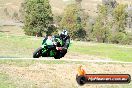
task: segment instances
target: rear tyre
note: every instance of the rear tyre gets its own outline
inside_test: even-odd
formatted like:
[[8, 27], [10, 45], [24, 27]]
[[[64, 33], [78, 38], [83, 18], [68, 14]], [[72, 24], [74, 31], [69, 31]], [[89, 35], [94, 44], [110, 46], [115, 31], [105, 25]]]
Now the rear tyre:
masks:
[[42, 53], [42, 47], [39, 47], [33, 54], [33, 58], [37, 58], [41, 57]]

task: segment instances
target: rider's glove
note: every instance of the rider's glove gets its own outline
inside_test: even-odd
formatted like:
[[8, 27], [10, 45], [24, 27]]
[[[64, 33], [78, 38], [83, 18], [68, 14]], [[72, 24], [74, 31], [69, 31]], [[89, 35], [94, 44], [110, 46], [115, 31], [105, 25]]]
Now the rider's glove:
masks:
[[62, 50], [62, 47], [56, 47], [57, 50]]

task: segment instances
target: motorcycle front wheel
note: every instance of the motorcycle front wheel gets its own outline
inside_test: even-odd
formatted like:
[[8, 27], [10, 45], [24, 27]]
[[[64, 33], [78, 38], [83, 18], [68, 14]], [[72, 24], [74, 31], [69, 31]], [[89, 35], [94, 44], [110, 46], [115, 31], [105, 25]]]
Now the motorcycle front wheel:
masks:
[[37, 58], [41, 57], [42, 53], [42, 47], [39, 47], [35, 52], [34, 50], [33, 57], [33, 58]]
[[56, 59], [60, 59], [61, 57], [61, 55], [59, 51], [57, 51], [55, 56], [53, 57]]

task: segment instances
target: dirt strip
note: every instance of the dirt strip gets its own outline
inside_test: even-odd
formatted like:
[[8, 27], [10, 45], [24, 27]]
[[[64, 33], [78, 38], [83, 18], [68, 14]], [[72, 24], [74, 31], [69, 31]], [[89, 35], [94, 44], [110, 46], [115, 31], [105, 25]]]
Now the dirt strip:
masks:
[[[9, 75], [14, 84], [16, 84], [18, 88], [22, 88], [26, 87], [31, 88], [35, 87], [38, 88], [74, 88], [119, 88], [117, 87], [124, 88], [129, 88], [132, 86], [131, 82], [130, 84], [121, 85], [117, 84], [116, 85], [106, 84], [108, 85], [102, 84], [104, 85], [98, 84], [99, 85], [91, 84], [87, 84], [83, 86], [79, 86], [76, 82], [75, 78], [77, 73], [77, 69], [80, 64], [43, 64], [38, 61], [38, 62], [27, 67], [21, 67], [13, 65], [5, 64], [0, 64], [0, 72], [4, 72], [4, 73]], [[132, 64], [119, 64], [97, 63], [89, 63], [83, 65], [86, 70], [88, 74], [124, 74], [128, 74], [132, 75]]]

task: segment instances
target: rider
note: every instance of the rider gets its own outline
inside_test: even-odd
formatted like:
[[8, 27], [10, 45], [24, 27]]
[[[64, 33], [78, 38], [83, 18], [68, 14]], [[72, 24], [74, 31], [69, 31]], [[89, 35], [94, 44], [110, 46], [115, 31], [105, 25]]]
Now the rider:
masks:
[[[64, 56], [67, 52], [68, 46], [69, 48], [70, 40], [70, 36], [68, 35], [68, 31], [67, 30], [63, 30], [60, 34], [59, 36], [54, 35], [56, 36], [52, 36], [52, 38], [55, 37], [61, 39], [63, 41], [63, 45], [61, 47], [60, 43], [59, 45], [57, 44], [56, 48], [58, 52], [63, 53], [61, 54], [62, 56], [60, 57], [64, 57]], [[43, 41], [43, 43], [47, 41], [47, 42], [52, 43], [49, 41], [52, 41], [51, 36], [50, 34], [50, 36], [46, 36]]]
[[70, 36], [68, 35], [68, 31], [67, 30], [63, 30], [60, 35], [60, 39], [64, 42], [64, 44], [62, 48], [64, 49], [68, 49], [70, 42]]
[[61, 54], [63, 58], [64, 56], [67, 52], [68, 46], [69, 48], [70, 40], [70, 36], [68, 35], [68, 31], [66, 30], [64, 30], [60, 33], [59, 38], [63, 41], [63, 45], [61, 47], [57, 47], [55, 48], [59, 51], [60, 50], [62, 54]]

